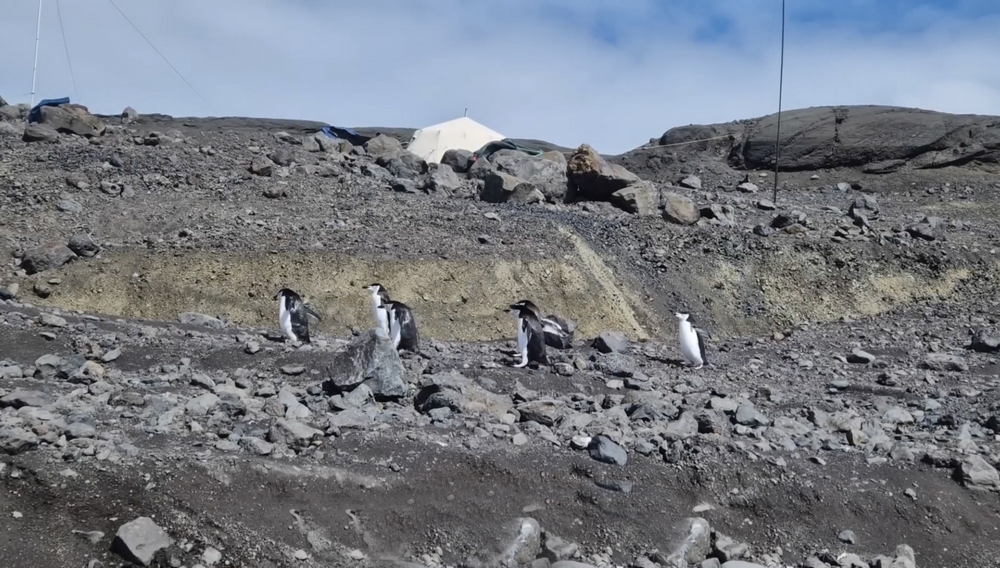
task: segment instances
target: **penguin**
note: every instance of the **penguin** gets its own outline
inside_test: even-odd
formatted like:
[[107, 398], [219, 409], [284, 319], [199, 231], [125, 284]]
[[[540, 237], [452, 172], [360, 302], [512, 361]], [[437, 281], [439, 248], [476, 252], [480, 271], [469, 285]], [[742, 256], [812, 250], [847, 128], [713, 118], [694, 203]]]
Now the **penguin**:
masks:
[[389, 300], [382, 303], [379, 308], [387, 313], [390, 338], [393, 342], [395, 348], [419, 353], [419, 336], [415, 320], [409, 307], [402, 302]]
[[552, 315], [543, 317], [538, 307], [532, 302], [528, 300], [521, 300], [520, 304], [531, 310], [542, 325], [546, 346], [558, 349], [565, 349], [572, 346], [573, 336], [573, 331], [570, 330], [568, 324], [556, 316]]
[[693, 322], [688, 313], [677, 313], [675, 314], [679, 321], [679, 335], [681, 351], [686, 361], [696, 369], [700, 369], [703, 365], [707, 363], [704, 340], [701, 331], [693, 326]]
[[388, 311], [382, 307], [383, 303], [391, 300], [387, 290], [380, 283], [374, 283], [364, 288], [371, 292], [371, 306], [372, 312], [376, 325], [376, 330], [380, 330], [386, 337], [390, 336], [389, 315]]
[[301, 297], [291, 289], [283, 288], [273, 297], [279, 301], [279, 326], [286, 337], [291, 341], [300, 341], [304, 343], [310, 343], [308, 324], [308, 316], [312, 316], [321, 321], [320, 315], [302, 301]]
[[517, 322], [517, 333], [518, 351], [521, 357], [521, 362], [513, 366], [520, 368], [527, 366], [529, 361], [544, 364], [549, 364], [545, 349], [545, 335], [543, 326], [538, 315], [537, 308], [534, 304], [527, 300], [523, 300], [515, 304], [510, 305], [510, 310]]

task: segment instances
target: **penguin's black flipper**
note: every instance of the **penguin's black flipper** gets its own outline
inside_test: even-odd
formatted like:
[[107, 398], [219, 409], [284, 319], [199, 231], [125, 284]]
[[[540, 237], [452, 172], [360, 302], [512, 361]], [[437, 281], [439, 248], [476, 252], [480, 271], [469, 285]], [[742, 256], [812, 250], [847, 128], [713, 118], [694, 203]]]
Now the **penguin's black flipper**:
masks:
[[311, 315], [318, 321], [322, 321], [321, 315], [310, 306], [303, 304], [302, 308], [307, 315]]
[[309, 334], [307, 317], [303, 311], [294, 311], [291, 315], [291, 325], [293, 333], [304, 343], [309, 343], [311, 342]]

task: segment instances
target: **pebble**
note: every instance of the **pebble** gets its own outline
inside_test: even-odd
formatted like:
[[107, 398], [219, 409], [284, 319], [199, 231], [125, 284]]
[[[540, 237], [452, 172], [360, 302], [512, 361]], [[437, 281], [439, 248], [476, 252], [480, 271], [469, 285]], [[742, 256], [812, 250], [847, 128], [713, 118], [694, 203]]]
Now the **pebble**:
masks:
[[856, 536], [854, 532], [850, 530], [843, 530], [838, 535], [838, 539], [842, 542], [852, 545], [856, 543]]

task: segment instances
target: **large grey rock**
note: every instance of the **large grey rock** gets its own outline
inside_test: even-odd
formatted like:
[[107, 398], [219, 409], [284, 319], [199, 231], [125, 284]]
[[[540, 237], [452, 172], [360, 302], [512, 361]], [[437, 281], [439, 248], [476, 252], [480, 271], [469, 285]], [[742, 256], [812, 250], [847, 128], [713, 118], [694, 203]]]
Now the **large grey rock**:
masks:
[[558, 404], [553, 400], [537, 400], [524, 403], [516, 407], [522, 421], [533, 421], [548, 427], [554, 426], [562, 413], [562, 406]]
[[875, 196], [867, 195], [863, 195], [856, 198], [851, 204], [848, 210], [848, 215], [854, 219], [859, 220], [863, 219], [867, 221], [877, 220], [880, 215], [880, 210], [879, 205]]
[[599, 435], [592, 438], [587, 448], [591, 458], [597, 461], [622, 466], [627, 465], [628, 457], [625, 449], [610, 439], [602, 435]]
[[77, 234], [70, 238], [67, 246], [72, 252], [81, 257], [93, 257], [100, 251], [100, 247], [96, 244], [90, 236], [85, 234]]
[[376, 160], [376, 164], [384, 168], [398, 178], [412, 180], [423, 174], [427, 173], [428, 169], [428, 164], [420, 157], [406, 150], [401, 150], [396, 152], [383, 154], [379, 155]]
[[193, 312], [186, 312], [179, 314], [178, 321], [183, 324], [203, 326], [215, 329], [221, 329], [225, 327], [225, 322], [219, 319], [204, 314]]
[[[862, 166], [895, 160], [903, 160], [915, 167], [938, 167], [963, 164], [973, 159], [987, 162], [1000, 160], [1000, 149], [995, 142], [1000, 136], [1000, 127], [993, 116], [958, 115], [908, 108], [880, 106], [842, 106], [838, 107], [816, 107], [781, 112], [780, 167], [785, 170], [815, 170]], [[733, 160], [750, 169], [773, 168], [777, 115], [770, 115], [748, 123], [740, 134]]]
[[622, 332], [608, 331], [600, 334], [593, 342], [592, 346], [599, 351], [603, 353], [623, 353], [628, 351], [630, 344], [628, 340]]
[[149, 517], [140, 517], [121, 526], [118, 530], [111, 549], [126, 560], [146, 566], [150, 565], [158, 551], [169, 547], [174, 543], [169, 535]]
[[424, 189], [428, 191], [438, 192], [446, 195], [450, 195], [460, 190], [463, 186], [463, 181], [455, 172], [451, 167], [445, 164], [437, 164], [431, 166], [430, 173], [424, 184]]
[[396, 139], [383, 134], [379, 134], [364, 143], [364, 149], [370, 156], [377, 157], [402, 151], [404, 146]]
[[0, 408], [7, 407], [20, 408], [25, 406], [32, 407], [42, 407], [52, 403], [52, 398], [47, 394], [43, 392], [35, 390], [26, 390], [18, 389], [10, 393], [0, 399]]
[[618, 165], [609, 163], [587, 144], [583, 144], [574, 151], [567, 163], [567, 175], [570, 187], [575, 197], [589, 200], [608, 201], [612, 194], [641, 180], [638, 176]]
[[34, 448], [39, 444], [39, 438], [31, 431], [16, 427], [14, 428], [4, 428], [0, 429], [0, 450], [9, 455], [15, 455]]
[[28, 250], [22, 259], [21, 266], [28, 274], [32, 274], [60, 267], [76, 258], [76, 254], [63, 243], [53, 241]]
[[640, 181], [613, 193], [610, 197], [611, 203], [622, 210], [644, 217], [657, 216], [660, 200], [660, 190], [654, 183], [647, 181]]
[[290, 448], [306, 448], [315, 440], [319, 440], [323, 438], [323, 432], [299, 421], [281, 418], [276, 420], [272, 423], [267, 435], [268, 441], [272, 443], [280, 443]]
[[957, 478], [965, 485], [971, 489], [978, 490], [996, 490], [1000, 489], [1000, 473], [982, 457], [978, 455], [973, 455], [966, 458], [960, 465], [955, 473]]
[[502, 526], [501, 533], [494, 544], [494, 551], [493, 560], [490, 565], [508, 568], [515, 568], [529, 564], [538, 556], [541, 550], [541, 528], [536, 520], [531, 518], [520, 518]]
[[456, 172], [461, 173], [467, 173], [472, 165], [473, 161], [473, 156], [471, 151], [459, 149], [448, 149], [443, 155], [440, 162], [441, 165], [447, 165]]
[[323, 387], [332, 392], [350, 390], [365, 382], [377, 399], [397, 398], [407, 395], [408, 387], [404, 379], [404, 368], [398, 353], [388, 338], [382, 337], [372, 328], [357, 338], [342, 351], [337, 354], [326, 369], [327, 379]]
[[536, 203], [544, 201], [544, 196], [534, 185], [526, 181], [506, 173], [493, 170], [483, 174], [484, 185], [480, 195], [481, 200], [491, 203]]
[[37, 123], [50, 126], [59, 132], [70, 133], [87, 137], [102, 136], [107, 128], [99, 118], [89, 113], [87, 107], [75, 104], [63, 104], [65, 105], [41, 107]]
[[969, 366], [965, 359], [959, 356], [941, 353], [932, 353], [927, 355], [924, 362], [925, 367], [931, 370], [940, 371], [948, 371], [963, 372], [969, 370]]
[[22, 137], [22, 140], [29, 143], [34, 142], [56, 142], [59, 138], [59, 133], [52, 126], [44, 124], [30, 124], [25, 127]]
[[489, 161], [493, 164], [496, 170], [510, 175], [530, 183], [549, 201], [560, 201], [564, 199], [568, 189], [567, 163], [532, 155], [514, 150], [500, 150], [489, 157]]
[[220, 401], [220, 397], [213, 393], [206, 393], [191, 399], [185, 405], [186, 412], [193, 416], [204, 416], [213, 410]]
[[711, 528], [707, 520], [699, 517], [686, 519], [681, 527], [683, 532], [680, 541], [666, 558], [662, 558], [660, 564], [667, 566], [684, 566], [700, 563], [706, 559], [711, 550]]
[[413, 403], [420, 412], [426, 413], [436, 408], [448, 408], [457, 413], [476, 414], [489, 414], [499, 418], [509, 413], [513, 409], [509, 398], [488, 391], [457, 371], [451, 371], [429, 375], [424, 375], [421, 379], [420, 388]]
[[686, 225], [691, 225], [698, 221], [701, 215], [694, 203], [690, 198], [675, 192], [666, 192], [662, 193], [663, 207], [664, 205], [663, 214], [664, 219], [672, 223]]
[[1000, 352], [1000, 335], [992, 334], [989, 331], [981, 329], [973, 333], [968, 349], [978, 352], [985, 353], [993, 353]]

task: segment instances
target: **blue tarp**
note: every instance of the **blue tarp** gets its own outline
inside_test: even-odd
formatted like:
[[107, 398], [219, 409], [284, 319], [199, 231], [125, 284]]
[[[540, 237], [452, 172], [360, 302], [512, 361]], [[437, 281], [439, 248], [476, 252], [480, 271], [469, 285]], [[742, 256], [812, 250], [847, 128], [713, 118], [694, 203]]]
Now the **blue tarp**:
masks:
[[343, 139], [348, 141], [355, 145], [364, 144], [370, 137], [365, 136], [351, 129], [342, 127], [330, 126], [324, 126], [321, 130], [322, 133], [331, 138], [336, 139]]
[[30, 110], [28, 119], [29, 123], [36, 123], [39, 117], [41, 108], [45, 106], [57, 106], [70, 103], [70, 97], [63, 97], [58, 99], [43, 99]]

